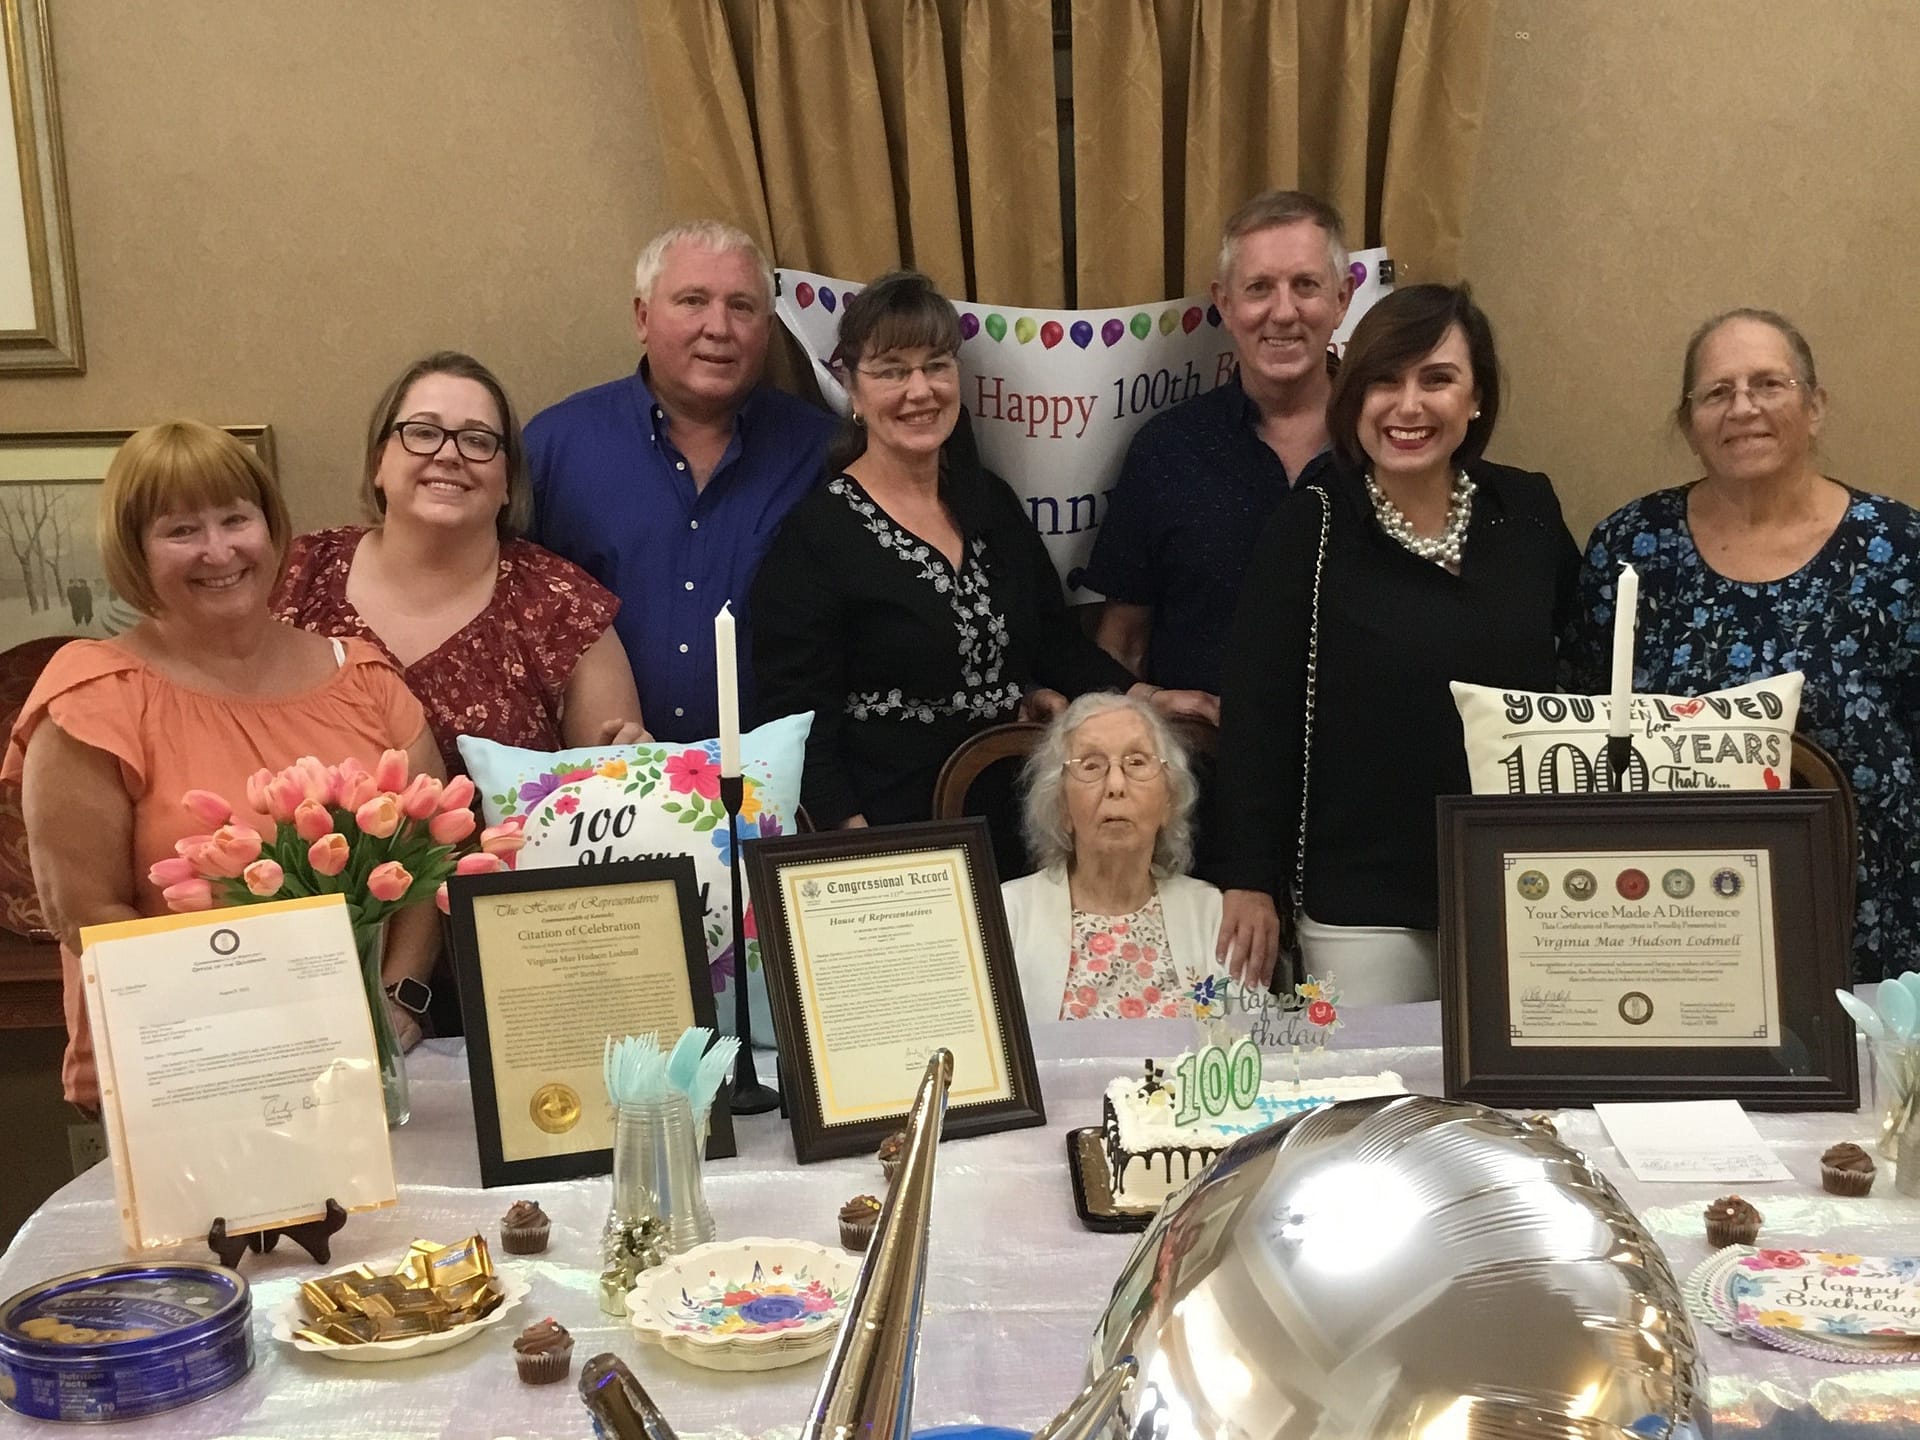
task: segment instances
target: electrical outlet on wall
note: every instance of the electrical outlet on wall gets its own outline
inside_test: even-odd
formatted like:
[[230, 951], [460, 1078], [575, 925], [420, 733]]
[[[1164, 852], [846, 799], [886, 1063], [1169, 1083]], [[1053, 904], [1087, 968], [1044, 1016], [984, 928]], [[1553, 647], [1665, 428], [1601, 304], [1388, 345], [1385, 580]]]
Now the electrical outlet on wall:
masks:
[[68, 1127], [69, 1150], [74, 1174], [78, 1175], [107, 1158], [107, 1144], [103, 1125], [97, 1121], [72, 1123]]

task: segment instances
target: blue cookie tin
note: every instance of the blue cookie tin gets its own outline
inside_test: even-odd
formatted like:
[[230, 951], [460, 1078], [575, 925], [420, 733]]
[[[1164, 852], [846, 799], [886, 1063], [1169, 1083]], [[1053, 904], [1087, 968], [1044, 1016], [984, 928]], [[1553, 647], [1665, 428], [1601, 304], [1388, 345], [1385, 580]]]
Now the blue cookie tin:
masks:
[[0, 1304], [0, 1402], [21, 1414], [50, 1421], [114, 1421], [154, 1414], [215, 1394], [243, 1378], [253, 1365], [250, 1286], [238, 1272], [211, 1264], [168, 1262], [123, 1264], [74, 1273], [33, 1286]]

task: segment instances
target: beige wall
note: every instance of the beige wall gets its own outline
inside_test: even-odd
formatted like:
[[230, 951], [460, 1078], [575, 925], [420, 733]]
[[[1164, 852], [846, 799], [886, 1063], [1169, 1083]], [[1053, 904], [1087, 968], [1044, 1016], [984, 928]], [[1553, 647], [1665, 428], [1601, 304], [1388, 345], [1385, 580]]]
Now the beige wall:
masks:
[[1681, 354], [1690, 331], [1712, 312], [1744, 303], [1783, 310], [1807, 333], [1833, 401], [1823, 441], [1828, 471], [1856, 485], [1920, 504], [1920, 478], [1908, 440], [1913, 358], [1920, 350], [1920, 172], [1910, 148], [1920, 129], [1920, 6], [1909, 0], [1850, 0], [1837, 4], [1753, 4], [1738, 0], [1498, 0], [1488, 119], [1468, 232], [1466, 270], [1496, 324], [1511, 391], [1493, 456], [1550, 472], [1577, 537], [1626, 498], [1697, 474], [1666, 418], [1677, 398]]
[[89, 371], [83, 377], [0, 381], [0, 429], [128, 427], [184, 413], [220, 423], [272, 423], [297, 526], [351, 519], [366, 414], [391, 375], [418, 354], [443, 346], [470, 350], [499, 372], [525, 413], [632, 366], [636, 357], [629, 308], [632, 258], [660, 218], [650, 113], [632, 0], [329, 0], [313, 6], [222, 0], [52, 0], [52, 23]]

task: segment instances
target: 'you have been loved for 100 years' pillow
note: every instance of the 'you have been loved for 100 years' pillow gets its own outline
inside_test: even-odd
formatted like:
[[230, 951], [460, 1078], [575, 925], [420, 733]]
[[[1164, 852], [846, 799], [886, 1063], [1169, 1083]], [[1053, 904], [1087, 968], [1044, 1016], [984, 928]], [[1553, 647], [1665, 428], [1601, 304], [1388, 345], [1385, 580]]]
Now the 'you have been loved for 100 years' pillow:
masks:
[[[1632, 757], [1624, 780], [1626, 790], [1783, 789], [1790, 785], [1791, 741], [1797, 718], [1804, 677], [1797, 671], [1696, 697], [1637, 694], [1630, 699]], [[1608, 697], [1513, 691], [1453, 682], [1451, 688], [1461, 719], [1474, 794], [1578, 794], [1613, 788], [1605, 748], [1612, 707]]]
[[[481, 798], [487, 824], [524, 814], [526, 845], [518, 859], [518, 869], [685, 855], [693, 858], [704, 913], [702, 925], [722, 1030], [732, 1031], [735, 952], [731, 927], [730, 837], [719, 793], [719, 741], [584, 747], [548, 753], [524, 750], [462, 735], [458, 747]], [[804, 751], [813, 716], [808, 712], [767, 723], [741, 736], [744, 799], [736, 834], [750, 839], [795, 833]], [[757, 1043], [772, 1045], [774, 1036], [750, 897], [742, 892], [752, 1030]]]

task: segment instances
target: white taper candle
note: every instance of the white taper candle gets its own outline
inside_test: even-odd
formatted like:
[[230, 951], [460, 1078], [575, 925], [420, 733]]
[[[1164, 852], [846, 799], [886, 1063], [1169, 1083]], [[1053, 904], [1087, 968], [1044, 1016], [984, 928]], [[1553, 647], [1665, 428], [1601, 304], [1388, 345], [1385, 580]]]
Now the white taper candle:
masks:
[[1630, 736], [1630, 716], [1639, 583], [1637, 572], [1630, 564], [1622, 566], [1616, 585], [1612, 647], [1609, 736], [1620, 737]]
[[720, 772], [723, 777], [741, 776], [736, 627], [729, 602], [715, 615], [714, 624], [718, 694], [718, 735], [720, 751]]

